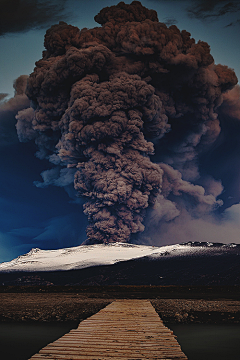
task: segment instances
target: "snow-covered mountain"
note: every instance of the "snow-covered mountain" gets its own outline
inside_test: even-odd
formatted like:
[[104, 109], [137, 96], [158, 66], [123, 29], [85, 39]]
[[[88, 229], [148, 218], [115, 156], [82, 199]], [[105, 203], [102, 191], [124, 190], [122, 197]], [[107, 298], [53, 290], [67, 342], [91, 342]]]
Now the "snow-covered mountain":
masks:
[[67, 248], [55, 250], [43, 250], [36, 248], [24, 255], [22, 255], [8, 262], [4, 262], [0, 264], [0, 272], [24, 272], [55, 271], [77, 270], [94, 266], [109, 265], [125, 261], [138, 259], [147, 257], [153, 260], [157, 260], [161, 257], [168, 258], [178, 257], [207, 256], [205, 255], [213, 256], [228, 252], [231, 249], [240, 247], [240, 245], [232, 244], [215, 244], [206, 242], [202, 243], [189, 242], [184, 244], [178, 244], [159, 247], [150, 246], [119, 243], [115, 243], [106, 245], [102, 244], [92, 245], [81, 245], [77, 247]]

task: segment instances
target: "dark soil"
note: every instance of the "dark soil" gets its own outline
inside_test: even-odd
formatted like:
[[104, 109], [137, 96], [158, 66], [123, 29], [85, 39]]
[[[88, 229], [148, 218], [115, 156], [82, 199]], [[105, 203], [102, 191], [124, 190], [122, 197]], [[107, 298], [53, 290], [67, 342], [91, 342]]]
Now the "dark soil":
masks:
[[79, 322], [92, 315], [116, 299], [128, 298], [149, 299], [164, 322], [171, 323], [240, 323], [240, 287], [209, 287], [139, 286], [71, 287], [58, 287], [54, 286], [36, 287], [38, 286], [10, 287], [2, 286], [0, 289], [0, 321], [5, 322], [50, 322], [54, 321], [59, 322], [68, 322], [70, 321]]

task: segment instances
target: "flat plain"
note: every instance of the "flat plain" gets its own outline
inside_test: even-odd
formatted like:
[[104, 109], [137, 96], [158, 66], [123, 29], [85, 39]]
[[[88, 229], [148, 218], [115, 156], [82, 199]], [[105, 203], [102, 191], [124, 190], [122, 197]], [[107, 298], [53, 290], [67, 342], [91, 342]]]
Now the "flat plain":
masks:
[[0, 322], [7, 322], [74, 322], [78, 323], [99, 311], [116, 299], [148, 299], [164, 322], [169, 323], [240, 323], [240, 287], [188, 287], [166, 286], [111, 286], [67, 287], [45, 286], [41, 287], [35, 286], [14, 286], [8, 287], [3, 285], [0, 289]]

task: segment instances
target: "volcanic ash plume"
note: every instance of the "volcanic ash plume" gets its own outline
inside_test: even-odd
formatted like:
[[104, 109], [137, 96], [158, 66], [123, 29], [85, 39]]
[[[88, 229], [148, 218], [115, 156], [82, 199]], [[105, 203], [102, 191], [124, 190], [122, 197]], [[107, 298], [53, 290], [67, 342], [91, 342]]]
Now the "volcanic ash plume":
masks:
[[66, 184], [74, 179], [74, 187], [78, 195], [86, 199], [84, 211], [90, 221], [87, 230], [88, 243], [129, 242], [133, 235], [144, 230], [143, 220], [147, 209], [156, 207], [163, 220], [170, 221], [180, 214], [182, 208], [189, 208], [197, 215], [214, 210], [220, 203], [216, 198], [216, 191], [208, 194], [203, 187], [193, 183], [200, 176], [197, 163], [198, 154], [204, 152], [216, 139], [220, 131], [216, 109], [222, 104], [222, 94], [233, 87], [238, 82], [234, 72], [225, 66], [215, 65], [207, 43], [200, 41], [196, 44], [188, 32], [179, 30], [176, 26], [169, 26], [159, 22], [155, 11], [146, 9], [137, 0], [128, 5], [122, 2], [115, 6], [104, 8], [94, 18], [102, 27], [81, 30], [63, 22], [53, 26], [45, 33], [45, 50], [29, 79], [26, 93], [32, 103], [32, 107], [19, 113], [17, 128], [20, 141], [34, 140], [38, 147], [37, 157], [48, 159], [56, 168], [44, 172], [43, 179], [46, 184]]

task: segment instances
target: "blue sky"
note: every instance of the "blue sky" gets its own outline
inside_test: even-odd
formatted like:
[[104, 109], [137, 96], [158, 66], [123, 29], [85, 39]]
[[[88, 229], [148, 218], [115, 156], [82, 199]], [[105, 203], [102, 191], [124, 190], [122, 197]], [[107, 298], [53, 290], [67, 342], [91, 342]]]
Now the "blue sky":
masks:
[[[19, 143], [14, 126], [14, 117], [16, 110], [6, 110], [3, 103], [0, 115], [0, 129], [6, 133], [7, 140], [1, 139], [0, 150], [0, 166], [1, 170], [0, 189], [1, 216], [0, 221], [0, 262], [9, 260], [36, 247], [47, 249], [78, 245], [86, 239], [85, 230], [88, 221], [82, 212], [82, 202], [74, 198], [71, 186], [63, 188], [52, 186], [42, 188], [35, 186], [36, 182], [41, 181], [41, 173], [49, 167], [49, 162], [36, 158], [34, 145], [30, 143]], [[11, 19], [0, 37], [1, 56], [0, 61], [0, 93], [7, 94], [5, 101], [14, 96], [13, 81], [21, 75], [29, 75], [33, 70], [35, 61], [39, 60], [44, 49], [43, 43], [46, 30], [52, 24], [63, 21], [80, 28], [100, 26], [94, 21], [94, 16], [105, 6], [117, 5], [116, 1], [109, 0], [99, 1], [91, 0], [87, 1], [75, 0], [50, 1], [45, 3], [54, 5], [52, 9], [47, 8], [48, 18], [44, 15], [44, 7], [41, 11], [42, 19], [37, 21], [35, 17], [28, 16], [29, 24], [24, 19], [24, 11], [28, 10], [33, 14], [39, 10], [29, 7], [30, 2], [26, 0], [24, 9], [16, 14], [9, 8], [3, 9], [2, 14], [6, 11], [6, 20]], [[157, 11], [159, 20], [170, 25], [175, 24], [180, 30], [187, 29], [196, 40], [204, 40], [210, 45], [212, 54], [216, 63], [220, 63], [234, 69], [240, 79], [239, 19], [240, 15], [240, 1], [233, 1], [234, 7], [226, 9], [227, 1], [187, 1], [142, 0], [142, 5]], [[239, 215], [238, 195], [229, 208], [225, 213], [223, 222], [218, 226], [215, 220], [208, 219], [210, 238], [216, 240], [218, 233], [230, 233], [235, 242], [240, 242]], [[194, 234], [200, 228], [201, 224], [195, 222], [190, 228]], [[162, 242], [155, 239], [155, 243], [160, 245], [171, 241], [167, 235]], [[203, 161], [205, 167], [212, 167], [212, 162], [208, 163]], [[175, 242], [183, 240], [184, 234], [181, 238], [171, 240]], [[227, 193], [229, 198], [235, 195]], [[130, 4], [131, 0], [124, 3]], [[198, 234], [197, 239], [202, 239]], [[231, 242], [229, 238], [226, 242]]]

